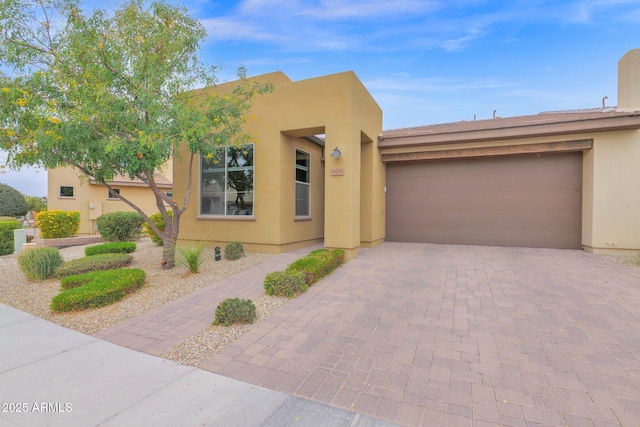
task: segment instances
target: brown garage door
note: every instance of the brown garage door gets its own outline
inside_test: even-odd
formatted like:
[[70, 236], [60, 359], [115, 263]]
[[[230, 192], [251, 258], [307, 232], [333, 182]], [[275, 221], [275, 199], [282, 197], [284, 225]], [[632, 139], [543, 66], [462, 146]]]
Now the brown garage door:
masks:
[[577, 249], [581, 247], [581, 212], [582, 152], [523, 155], [454, 160], [439, 160], [420, 162], [387, 163], [387, 240], [392, 241], [534, 247], [569, 248]]

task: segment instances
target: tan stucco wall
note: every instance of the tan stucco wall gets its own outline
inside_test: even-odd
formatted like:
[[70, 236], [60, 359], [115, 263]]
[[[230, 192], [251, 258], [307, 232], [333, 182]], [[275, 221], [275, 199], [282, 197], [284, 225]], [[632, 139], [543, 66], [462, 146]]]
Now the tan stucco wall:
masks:
[[618, 62], [618, 96], [617, 109], [621, 111], [640, 111], [640, 71], [640, 49], [634, 49], [627, 52]]
[[558, 136], [526, 138], [496, 141], [490, 141], [403, 148], [384, 149], [382, 154], [393, 153], [418, 152], [487, 147], [495, 147], [593, 139], [593, 149], [583, 151], [582, 207], [582, 245], [585, 250], [601, 253], [610, 252], [630, 252], [637, 253], [640, 249], [640, 193], [640, 168], [637, 163], [640, 158], [640, 130], [619, 130], [621, 131], [597, 132]]
[[[104, 214], [119, 211], [134, 211], [131, 207], [119, 200], [108, 199], [108, 189], [101, 185], [91, 184], [86, 180], [81, 180], [73, 168], [67, 167], [48, 170], [48, 210], [79, 211], [81, 219], [79, 231], [80, 236], [92, 234], [90, 218], [99, 216], [100, 212]], [[147, 187], [115, 186], [115, 188], [120, 188], [120, 193], [125, 197], [134, 201], [149, 215], [157, 212], [156, 202], [153, 193]], [[59, 197], [59, 186], [72, 186], [74, 190], [74, 198]], [[94, 209], [89, 209], [92, 204]]]
[[[257, 77], [259, 81], [272, 81], [275, 85], [275, 92], [255, 98], [244, 131], [258, 141], [254, 150], [255, 202], [254, 215], [247, 218], [199, 216], [197, 204], [199, 189], [194, 185], [191, 204], [181, 222], [181, 240], [207, 240], [213, 245], [239, 239], [249, 250], [279, 252], [318, 242], [324, 238], [325, 246], [346, 249], [351, 256], [356, 254], [361, 242], [361, 232], [367, 240], [384, 239], [384, 199], [383, 194], [384, 170], [378, 154], [365, 154], [368, 172], [364, 174], [366, 189], [372, 196], [363, 199], [367, 206], [361, 211], [361, 162], [363, 133], [369, 141], [375, 141], [382, 130], [382, 111], [352, 71], [295, 82], [291, 82], [281, 72]], [[294, 218], [295, 147], [311, 153], [312, 216], [302, 220]], [[187, 178], [183, 172], [186, 168], [176, 158], [174, 172], [174, 191], [178, 201], [185, 194]], [[324, 160], [321, 147], [301, 137], [324, 134], [326, 141]], [[338, 159], [328, 156], [336, 145], [341, 149], [343, 155]], [[215, 88], [220, 94], [233, 87], [232, 83]], [[199, 166], [192, 177], [198, 184]], [[371, 190], [371, 185], [378, 185], [379, 189]]]

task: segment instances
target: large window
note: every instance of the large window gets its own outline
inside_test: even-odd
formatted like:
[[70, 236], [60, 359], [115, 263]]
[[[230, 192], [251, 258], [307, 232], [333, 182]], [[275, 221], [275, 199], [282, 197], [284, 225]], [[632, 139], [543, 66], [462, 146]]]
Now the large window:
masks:
[[296, 149], [295, 178], [295, 216], [310, 216], [310, 154]]
[[236, 147], [222, 147], [215, 150], [212, 154], [201, 156], [200, 214], [221, 216], [236, 215], [254, 215], [254, 165], [253, 158], [254, 148], [253, 143]]

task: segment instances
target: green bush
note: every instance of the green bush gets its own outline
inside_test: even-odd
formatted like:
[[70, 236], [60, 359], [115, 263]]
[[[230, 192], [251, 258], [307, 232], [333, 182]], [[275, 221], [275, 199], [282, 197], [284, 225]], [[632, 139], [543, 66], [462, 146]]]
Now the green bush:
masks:
[[242, 243], [238, 241], [232, 241], [225, 246], [224, 253], [225, 258], [229, 260], [236, 260], [240, 258], [244, 255], [244, 249]]
[[39, 212], [47, 209], [47, 204], [41, 197], [24, 195], [25, 200], [27, 205], [27, 210], [30, 211]]
[[[153, 243], [159, 246], [163, 246], [163, 242], [161, 238], [155, 232], [148, 223], [144, 222], [142, 226], [144, 233], [150, 236]], [[148, 217], [157, 227], [160, 231], [164, 231], [166, 226], [165, 222], [161, 214], [159, 212]], [[173, 218], [173, 211], [168, 211], [169, 218]]]
[[228, 298], [221, 302], [216, 309], [215, 315], [215, 319], [212, 323], [213, 325], [217, 325], [221, 324], [227, 326], [236, 323], [252, 323], [257, 319], [256, 308], [253, 302], [248, 299], [244, 300], [237, 298], [232, 299]]
[[10, 216], [12, 217], [24, 215], [28, 212], [27, 204], [23, 195], [16, 189], [6, 184], [0, 183], [0, 216]]
[[18, 221], [14, 219], [10, 221], [0, 221], [0, 255], [9, 255], [14, 253], [14, 234], [13, 230], [22, 228], [22, 224]]
[[49, 247], [36, 247], [24, 250], [18, 255], [18, 265], [27, 278], [31, 280], [45, 280], [54, 276], [57, 268], [65, 262], [57, 248]]
[[130, 264], [133, 258], [131, 255], [118, 253], [116, 254], [107, 253], [73, 260], [65, 263], [56, 269], [56, 276], [61, 278], [72, 275], [85, 273], [100, 270], [106, 270], [124, 267]]
[[140, 269], [116, 269], [104, 271], [98, 271], [67, 277], [61, 280], [62, 292], [53, 298], [51, 304], [51, 310], [58, 312], [64, 312], [104, 306], [117, 301], [143, 286], [145, 278], [145, 272]]
[[315, 283], [332, 272], [344, 263], [344, 251], [337, 249], [332, 250], [326, 249], [318, 249], [291, 264], [287, 268], [287, 272], [301, 272], [305, 274], [305, 280], [308, 285]]
[[279, 271], [267, 274], [264, 281], [264, 288], [267, 294], [286, 297], [294, 297], [304, 292], [309, 288], [305, 280], [305, 274], [301, 272], [291, 271]]
[[136, 212], [128, 212], [120, 211], [104, 214], [97, 218], [96, 223], [97, 229], [104, 241], [109, 242], [124, 242], [133, 240], [139, 236], [141, 226], [144, 221], [141, 215]]
[[180, 256], [178, 259], [178, 262], [188, 268], [191, 273], [198, 273], [200, 267], [204, 262], [204, 247], [202, 243], [201, 243], [194, 247], [190, 246], [182, 247], [178, 247], [177, 250]]
[[16, 221], [16, 218], [12, 216], [0, 216], [0, 222], [12, 221]]
[[51, 210], [49, 211], [42, 211], [36, 215], [37, 228], [39, 228], [41, 236], [46, 239], [55, 238], [67, 238], [76, 235], [78, 232], [80, 221], [80, 211], [71, 211]]
[[103, 254], [114, 253], [131, 253], [135, 251], [137, 247], [136, 243], [130, 242], [110, 242], [86, 247], [84, 252], [87, 257], [92, 256]]

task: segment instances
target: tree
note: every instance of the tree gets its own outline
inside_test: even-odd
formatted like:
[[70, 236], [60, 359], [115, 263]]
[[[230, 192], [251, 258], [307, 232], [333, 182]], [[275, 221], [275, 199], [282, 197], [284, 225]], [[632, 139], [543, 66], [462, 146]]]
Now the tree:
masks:
[[[205, 68], [198, 59], [199, 46], [206, 36], [206, 30], [182, 8], [159, 1], [147, 5], [141, 0], [130, 0], [113, 13], [98, 10], [88, 13], [81, 10], [78, 0], [3, 0], [0, 4], [0, 55], [3, 68], [11, 71], [0, 75], [0, 147], [8, 152], [8, 164], [12, 167], [34, 165], [52, 168], [69, 165], [111, 190], [110, 182], [116, 174], [143, 181], [155, 195], [157, 208], [167, 224], [162, 232], [133, 201], [118, 196], [140, 214], [163, 241], [162, 265], [164, 269], [173, 268], [181, 214], [188, 208], [192, 184], [190, 179], [184, 199], [179, 202], [170, 198], [156, 185], [155, 176], [163, 164], [184, 144], [187, 148], [189, 177], [199, 155], [210, 155], [219, 146], [238, 146], [250, 138], [241, 130], [253, 96], [273, 90], [270, 84], [248, 84], [243, 68], [238, 71], [239, 84], [232, 92], [224, 96], [216, 96], [210, 88], [216, 84], [215, 68]], [[174, 214], [170, 218], [165, 203]]]
[[0, 183], [0, 216], [16, 216], [25, 215], [27, 212], [27, 204], [23, 195], [17, 190], [9, 185]]

